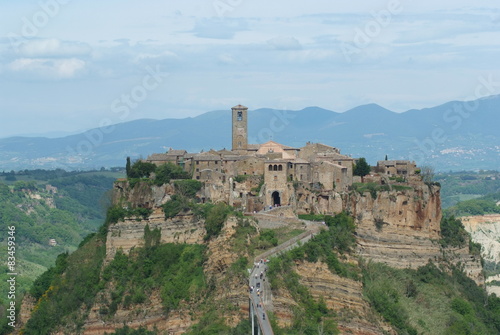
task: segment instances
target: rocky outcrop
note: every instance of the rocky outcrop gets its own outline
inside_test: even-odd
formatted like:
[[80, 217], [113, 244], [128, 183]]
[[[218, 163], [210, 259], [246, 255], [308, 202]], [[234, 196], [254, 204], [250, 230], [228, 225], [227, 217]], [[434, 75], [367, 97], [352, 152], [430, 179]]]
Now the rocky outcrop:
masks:
[[203, 237], [206, 232], [203, 221], [195, 218], [192, 214], [180, 215], [170, 219], [165, 219], [164, 211], [160, 208], [155, 208], [153, 212], [147, 219], [135, 218], [129, 218], [111, 225], [108, 230], [106, 246], [106, 261], [110, 261], [115, 255], [117, 250], [121, 248], [124, 253], [128, 254], [131, 248], [144, 245], [144, 231], [147, 224], [151, 230], [157, 229], [161, 230], [161, 243], [181, 243], [198, 244], [203, 243]]
[[214, 283], [215, 287], [213, 303], [213, 307], [224, 313], [224, 317], [228, 325], [235, 326], [240, 322], [242, 318], [248, 315], [248, 281], [246, 276], [231, 271], [231, 265], [235, 263], [239, 257], [246, 256], [248, 260], [248, 255], [240, 255], [235, 252], [232, 247], [233, 243], [232, 238], [235, 232], [237, 221], [236, 217], [230, 217], [227, 221], [220, 235], [216, 238], [210, 241], [208, 245], [208, 259], [204, 271], [208, 281]]
[[366, 259], [384, 263], [395, 268], [410, 268], [415, 269], [426, 264], [430, 261], [463, 265], [465, 273], [480, 285], [484, 284], [480, 259], [469, 254], [468, 245], [462, 248], [450, 248], [443, 250], [439, 244], [441, 215], [440, 187], [435, 185], [428, 185], [421, 182], [415, 182], [397, 190], [371, 192], [360, 193], [352, 192], [344, 198], [345, 210], [351, 212], [356, 219], [357, 249], [358, 255]]
[[[342, 333], [360, 335], [372, 335], [395, 334], [390, 327], [386, 325], [371, 311], [369, 303], [363, 297], [363, 290], [362, 283], [349, 278], [341, 277], [331, 272], [326, 264], [321, 262], [313, 263], [304, 261], [296, 263], [295, 270], [300, 277], [299, 282], [307, 288], [311, 294], [316, 300], [324, 299], [327, 307], [334, 310], [338, 316], [339, 329]], [[272, 308], [274, 314], [277, 318], [278, 322], [281, 327], [290, 327], [293, 319], [293, 309], [297, 304], [287, 289], [282, 288], [273, 291]]]
[[[481, 254], [484, 259], [485, 260], [494, 264], [500, 267], [500, 242], [499, 238], [500, 234], [500, 214], [489, 214], [491, 215], [475, 216], [468, 216], [460, 218], [465, 228], [471, 235], [473, 241], [481, 244]], [[486, 288], [489, 294], [494, 293], [498, 296], [500, 296], [500, 286], [490, 284], [500, 281], [500, 275], [496, 275], [486, 278], [487, 285]]]
[[438, 186], [428, 186], [422, 183], [413, 185], [411, 189], [376, 192], [375, 198], [369, 191], [362, 194], [353, 192], [345, 198], [345, 210], [350, 211], [356, 219], [357, 249], [358, 254], [362, 257], [387, 264], [396, 268], [416, 268], [424, 265], [429, 261], [440, 255], [440, 246], [436, 242], [440, 237], [440, 222], [441, 218], [440, 195], [440, 190]]
[[161, 186], [153, 185], [147, 182], [138, 182], [132, 187], [128, 180], [117, 180], [114, 185], [112, 200], [113, 204], [120, 204], [131, 207], [156, 208], [161, 206], [169, 200], [171, 195], [174, 194], [174, 190], [173, 186], [169, 184], [165, 184]]

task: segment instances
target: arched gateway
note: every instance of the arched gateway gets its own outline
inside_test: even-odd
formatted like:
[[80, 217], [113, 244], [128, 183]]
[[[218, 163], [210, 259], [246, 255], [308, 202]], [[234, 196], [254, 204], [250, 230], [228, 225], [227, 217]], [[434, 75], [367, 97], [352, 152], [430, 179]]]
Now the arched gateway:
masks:
[[276, 205], [281, 205], [281, 201], [279, 192], [278, 191], [274, 191], [272, 194], [273, 206]]

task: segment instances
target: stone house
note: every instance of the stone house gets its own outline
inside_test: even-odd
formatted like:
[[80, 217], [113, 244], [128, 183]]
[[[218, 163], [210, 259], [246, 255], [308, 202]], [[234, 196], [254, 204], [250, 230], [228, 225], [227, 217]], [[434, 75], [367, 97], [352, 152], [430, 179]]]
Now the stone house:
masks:
[[[274, 206], [296, 205], [297, 199], [294, 189], [300, 184], [307, 188], [312, 185], [323, 192], [322, 199], [328, 203], [330, 195], [334, 198], [333, 193], [346, 192], [352, 184], [353, 158], [341, 154], [338, 148], [318, 143], [307, 142], [303, 148], [295, 148], [271, 141], [261, 144], [248, 144], [248, 108], [240, 104], [232, 108], [232, 150], [223, 149], [218, 151], [212, 150], [200, 153], [188, 153], [183, 150], [171, 150], [163, 154], [153, 154], [144, 160], [158, 165], [168, 162], [179, 165], [192, 174], [192, 178], [204, 182], [203, 200], [222, 201], [232, 204], [240, 204], [245, 208], [256, 208]], [[251, 182], [255, 183], [263, 178], [263, 184], [258, 195], [250, 188]], [[249, 176], [248, 182], [237, 182], [242, 176]], [[316, 196], [307, 197], [312, 202]]]

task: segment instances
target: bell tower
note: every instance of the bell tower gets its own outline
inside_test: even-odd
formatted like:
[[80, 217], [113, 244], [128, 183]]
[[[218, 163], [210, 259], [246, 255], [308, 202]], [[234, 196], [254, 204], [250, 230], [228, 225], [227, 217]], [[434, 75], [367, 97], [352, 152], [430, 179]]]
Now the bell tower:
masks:
[[247, 125], [248, 125], [247, 118], [248, 108], [242, 105], [238, 105], [232, 108], [232, 151], [247, 151], [248, 138]]

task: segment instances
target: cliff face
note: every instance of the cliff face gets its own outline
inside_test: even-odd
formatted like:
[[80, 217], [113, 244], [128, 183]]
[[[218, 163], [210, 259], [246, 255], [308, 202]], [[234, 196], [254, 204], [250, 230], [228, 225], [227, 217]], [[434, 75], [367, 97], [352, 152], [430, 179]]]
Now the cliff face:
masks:
[[[500, 263], [500, 242], [499, 238], [500, 234], [500, 214], [490, 214], [492, 215], [460, 217], [465, 228], [471, 235], [473, 241], [482, 245], [481, 254], [485, 261], [490, 262], [493, 266], [496, 269]], [[486, 286], [488, 293], [494, 293], [498, 296], [500, 296], [500, 286], [490, 284]], [[497, 281], [500, 281], [500, 275], [494, 275], [486, 278], [486, 282], [489, 283]]]
[[342, 333], [358, 335], [369, 335], [395, 334], [390, 327], [386, 325], [378, 319], [371, 309], [369, 304], [363, 297], [363, 291], [362, 282], [332, 274], [327, 265], [321, 262], [316, 263], [302, 262], [297, 264], [296, 271], [301, 276], [300, 283], [308, 287], [313, 297], [317, 299], [323, 298], [328, 308], [334, 309], [339, 317], [339, 329]]
[[[439, 187], [416, 183], [398, 190], [359, 193], [322, 195], [316, 192], [315, 204], [319, 208], [345, 210], [351, 213], [356, 219], [357, 248], [356, 255], [397, 268], [415, 268], [425, 265], [427, 261], [461, 263], [466, 273], [479, 284], [483, 283], [480, 260], [469, 255], [468, 248], [442, 250], [439, 246], [441, 213]], [[248, 279], [244, 271], [234, 269], [233, 265], [242, 257], [253, 258], [248, 252], [251, 236], [247, 236], [244, 248], [234, 248], [238, 220], [231, 216], [225, 223], [220, 234], [209, 241], [203, 241], [206, 233], [204, 221], [189, 213], [182, 214], [166, 220], [161, 206], [170, 199], [175, 189], [170, 185], [156, 186], [140, 182], [132, 188], [126, 180], [115, 183], [113, 199], [115, 205], [132, 208], [141, 207], [151, 209], [152, 213], [146, 218], [129, 218], [110, 225], [107, 233], [105, 266], [112, 260], [120, 249], [127, 255], [132, 248], [144, 246], [144, 232], [147, 224], [150, 230], [160, 229], [162, 243], [207, 244], [207, 260], [204, 266], [205, 277], [212, 290], [210, 307], [222, 313], [226, 325], [234, 326], [248, 316]], [[315, 299], [323, 298], [327, 306], [337, 312], [339, 328], [342, 333], [361, 335], [394, 334], [393, 330], [380, 319], [363, 296], [362, 282], [332, 274], [327, 265], [321, 262], [313, 263], [302, 261], [296, 262], [294, 270], [300, 277], [300, 284], [305, 285]], [[165, 315], [159, 291], [148, 292], [146, 302], [126, 307], [119, 305], [114, 315], [102, 315], [101, 311], [106, 308], [113, 291], [112, 283], [99, 292], [89, 312], [81, 310], [83, 322], [82, 334], [101, 334], [112, 332], [125, 324], [133, 328], [143, 326], [171, 334], [182, 334], [199, 321], [204, 312], [199, 302], [189, 304], [181, 302], [178, 308]], [[272, 299], [265, 304], [274, 312], [280, 326], [290, 326], [296, 302], [286, 288], [274, 289]], [[293, 206], [278, 208], [255, 215], [263, 222], [256, 229], [278, 227], [298, 221], [291, 217]], [[23, 321], [29, 318], [29, 307], [22, 310]], [[265, 287], [266, 292], [271, 292], [270, 287]], [[62, 334], [70, 328], [58, 333]], [[355, 258], [349, 261], [355, 263]]]
[[462, 264], [466, 273], [480, 285], [484, 284], [480, 259], [469, 254], [468, 245], [463, 248], [449, 248], [442, 251], [438, 241], [440, 237], [441, 206], [440, 197], [440, 187], [438, 186], [415, 182], [405, 189], [377, 192], [375, 198], [369, 191], [362, 194], [351, 192], [344, 200], [344, 209], [352, 213], [356, 219], [357, 226], [356, 230], [358, 247], [357, 252], [359, 256], [378, 262], [383, 262], [394, 268], [410, 268], [415, 269], [426, 264], [430, 260], [436, 262], [449, 262], [453, 264]]
[[357, 232], [358, 254], [362, 257], [385, 263], [396, 268], [416, 268], [425, 264], [439, 254], [439, 244], [433, 242], [439, 239], [441, 215], [439, 187], [415, 184], [412, 188], [399, 191], [394, 191], [377, 192], [375, 199], [368, 191], [363, 194], [351, 193], [344, 201], [345, 209], [353, 214], [357, 221], [356, 234]]
[[151, 230], [156, 229], [161, 229], [161, 243], [178, 243], [199, 244], [203, 243], [203, 237], [206, 233], [203, 221], [196, 219], [192, 214], [184, 215], [179, 215], [170, 219], [165, 219], [165, 215], [161, 208], [155, 208], [150, 216], [146, 219], [126, 219], [110, 226], [108, 230], [106, 246], [106, 261], [111, 261], [119, 248], [126, 254], [134, 247], [139, 247], [144, 246], [144, 231], [147, 224]]

